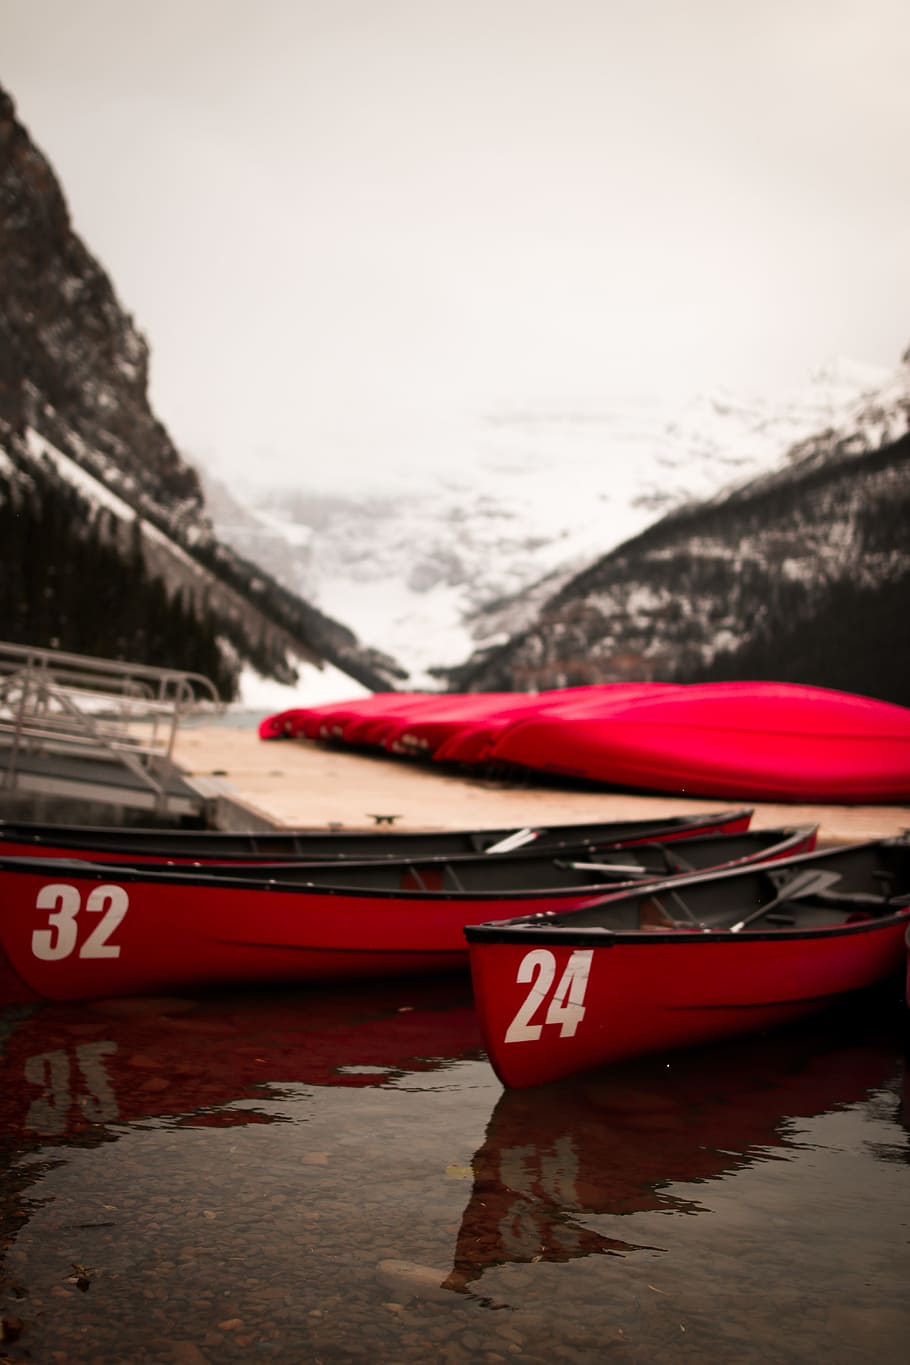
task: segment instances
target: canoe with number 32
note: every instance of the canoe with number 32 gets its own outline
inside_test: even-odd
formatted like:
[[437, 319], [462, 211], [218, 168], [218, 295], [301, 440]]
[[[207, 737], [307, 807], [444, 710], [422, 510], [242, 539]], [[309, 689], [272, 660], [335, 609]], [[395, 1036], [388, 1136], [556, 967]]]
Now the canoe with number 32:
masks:
[[905, 971], [905, 933], [910, 923], [910, 838], [905, 836], [806, 854], [776, 862], [634, 886], [570, 914], [546, 913], [465, 928], [476, 1004], [488, 1057], [504, 1086], [519, 1088], [542, 1083], [640, 1055], [689, 1046], [786, 1024]]
[[666, 878], [668, 872], [779, 856], [814, 844], [815, 830], [810, 826], [687, 839], [680, 850], [676, 842], [639, 844], [592, 858], [520, 856], [335, 863], [151, 864], [0, 855], [0, 951], [8, 962], [7, 981], [0, 981], [0, 998], [72, 999], [115, 994], [135, 994], [234, 984], [361, 979], [467, 969], [468, 953], [463, 926], [503, 915], [582, 906], [633, 880]]

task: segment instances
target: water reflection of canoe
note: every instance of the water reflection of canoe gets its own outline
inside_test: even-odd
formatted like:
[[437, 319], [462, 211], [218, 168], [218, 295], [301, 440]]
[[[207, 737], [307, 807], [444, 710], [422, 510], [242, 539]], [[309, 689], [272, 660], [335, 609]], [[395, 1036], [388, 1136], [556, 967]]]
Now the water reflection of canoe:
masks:
[[100, 1001], [82, 1006], [43, 1005], [18, 1018], [14, 1011], [0, 1016], [8, 1034], [0, 1050], [4, 1082], [0, 1089], [0, 1128], [9, 1139], [66, 1139], [154, 1116], [183, 1116], [186, 1123], [221, 1126], [270, 1121], [261, 1109], [228, 1107], [238, 1100], [267, 1097], [276, 1084], [376, 1086], [404, 1073], [431, 1073], [458, 1060], [482, 1055], [478, 1025], [466, 981], [370, 983], [356, 988], [214, 997]]
[[894, 1013], [890, 1005], [876, 1017], [874, 1010], [800, 1024], [786, 1033], [747, 1039], [677, 1056], [670, 1067], [655, 1058], [628, 1063], [598, 1077], [583, 1077], [537, 1089], [504, 1091], [492, 1114], [485, 1138], [472, 1163], [473, 1187], [458, 1233], [449, 1288], [465, 1288], [494, 1266], [517, 1262], [559, 1261], [637, 1249], [584, 1223], [586, 1214], [625, 1215], [649, 1211], [697, 1213], [702, 1206], [677, 1185], [713, 1180], [767, 1158], [769, 1150], [786, 1148], [792, 1122], [855, 1104], [889, 1083], [902, 1087], [896, 1050], [889, 1039]]
[[467, 927], [476, 1002], [489, 1056], [502, 1082], [510, 1087], [532, 1085], [655, 1050], [680, 1047], [786, 1023], [826, 1006], [838, 997], [902, 972], [904, 961], [904, 937], [910, 911], [910, 839], [902, 837], [807, 854], [778, 863], [636, 887], [568, 915], [551, 914]]
[[289, 859], [299, 860], [437, 857], [550, 850], [579, 846], [605, 847], [657, 839], [665, 841], [712, 833], [734, 833], [748, 829], [752, 813], [748, 808], [663, 818], [491, 829], [414, 832], [394, 829], [378, 829], [371, 832], [295, 830], [237, 833], [214, 831], [113, 828], [0, 820], [0, 853], [26, 856], [43, 850], [48, 856], [122, 858], [129, 861], [160, 858], [193, 860], [258, 859]]
[[807, 828], [709, 836], [669, 844], [649, 843], [580, 859], [531, 857], [293, 864], [105, 864], [76, 859], [0, 857], [0, 946], [13, 972], [0, 999], [35, 998], [59, 999], [154, 992], [236, 983], [359, 979], [467, 968], [464, 926], [500, 916], [577, 907], [633, 880], [739, 860], [780, 856], [789, 848], [812, 845], [815, 830]]

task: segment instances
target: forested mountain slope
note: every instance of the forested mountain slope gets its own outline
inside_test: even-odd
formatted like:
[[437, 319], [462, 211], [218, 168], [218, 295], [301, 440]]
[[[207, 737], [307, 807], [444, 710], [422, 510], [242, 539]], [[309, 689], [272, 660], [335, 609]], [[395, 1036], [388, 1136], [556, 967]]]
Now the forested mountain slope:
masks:
[[0, 88], [0, 564], [0, 639], [207, 672], [229, 696], [245, 661], [266, 675], [292, 681], [295, 659], [330, 662], [369, 687], [393, 686], [401, 671], [388, 656], [360, 646], [353, 632], [307, 603], [218, 539], [212, 528], [196, 471], [183, 459], [148, 403], [148, 347], [104, 271], [72, 229], [64, 196], [50, 166], [16, 117], [11, 98]]
[[868, 402], [851, 431], [825, 432], [795, 448], [780, 468], [714, 500], [675, 511], [596, 562], [547, 601], [533, 626], [449, 675], [452, 685], [476, 690], [546, 688], [582, 683], [636, 678], [685, 681], [731, 678], [778, 679], [846, 689], [910, 705], [910, 650], [905, 620], [910, 588], [910, 378], [905, 364], [902, 380], [877, 402]]

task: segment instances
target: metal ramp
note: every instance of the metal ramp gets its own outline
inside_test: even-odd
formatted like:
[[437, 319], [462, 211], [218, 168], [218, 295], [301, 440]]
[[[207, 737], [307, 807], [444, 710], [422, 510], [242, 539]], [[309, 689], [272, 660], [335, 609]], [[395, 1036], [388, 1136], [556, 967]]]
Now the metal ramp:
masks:
[[172, 760], [179, 724], [223, 713], [224, 705], [211, 681], [202, 675], [0, 642], [0, 805], [30, 797], [113, 806], [124, 813], [151, 812], [158, 820], [202, 816], [210, 796], [183, 777]]

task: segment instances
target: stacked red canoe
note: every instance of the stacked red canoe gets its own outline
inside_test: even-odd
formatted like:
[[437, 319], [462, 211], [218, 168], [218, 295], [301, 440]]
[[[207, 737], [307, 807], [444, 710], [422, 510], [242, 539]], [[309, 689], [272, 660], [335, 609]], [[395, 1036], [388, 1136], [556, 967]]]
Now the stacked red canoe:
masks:
[[440, 762], [547, 773], [620, 788], [691, 796], [789, 801], [900, 802], [910, 799], [910, 709], [859, 695], [803, 685], [767, 681], [680, 685], [656, 683], [606, 684], [530, 694], [495, 693], [479, 694], [384, 693], [347, 702], [287, 710], [265, 718], [259, 732], [263, 739], [302, 737], [373, 748]]

